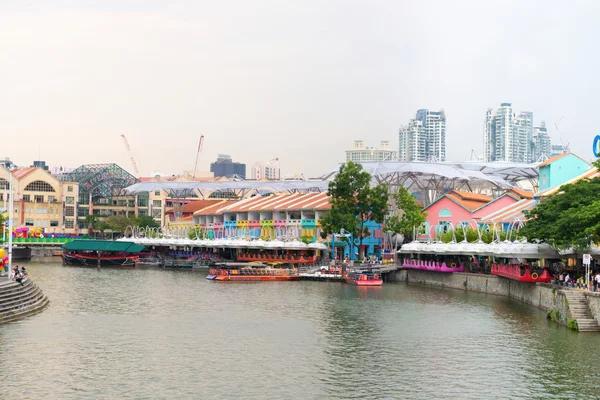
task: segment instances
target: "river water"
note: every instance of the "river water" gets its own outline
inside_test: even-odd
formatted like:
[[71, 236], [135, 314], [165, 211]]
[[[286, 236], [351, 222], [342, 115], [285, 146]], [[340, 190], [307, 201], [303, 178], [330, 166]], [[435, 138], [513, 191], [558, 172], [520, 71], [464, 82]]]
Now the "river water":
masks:
[[29, 266], [30, 274], [51, 300], [51, 307], [34, 317], [0, 326], [0, 399], [447, 399], [479, 398], [498, 399], [551, 399], [594, 398], [600, 396], [600, 334], [572, 332], [546, 320], [545, 312], [504, 297], [399, 283], [385, 285], [381, 288], [359, 288], [339, 283], [305, 282], [223, 283], [207, 281], [204, 273], [155, 270], [96, 270], [50, 264]]

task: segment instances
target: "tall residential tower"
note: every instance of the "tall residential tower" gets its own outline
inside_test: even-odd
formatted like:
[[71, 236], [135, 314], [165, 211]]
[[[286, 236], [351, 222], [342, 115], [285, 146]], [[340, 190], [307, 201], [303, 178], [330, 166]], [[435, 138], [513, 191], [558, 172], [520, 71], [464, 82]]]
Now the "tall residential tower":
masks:
[[533, 141], [533, 112], [527, 112], [513, 113], [512, 103], [503, 103], [495, 109], [488, 109], [484, 126], [484, 160], [488, 162], [493, 161], [499, 161], [529, 163], [534, 162]]
[[446, 119], [445, 112], [442, 110], [436, 112], [425, 109], [421, 109], [417, 111], [415, 118], [410, 120], [408, 124], [400, 128], [399, 133], [399, 161], [407, 161], [440, 162], [446, 161]]

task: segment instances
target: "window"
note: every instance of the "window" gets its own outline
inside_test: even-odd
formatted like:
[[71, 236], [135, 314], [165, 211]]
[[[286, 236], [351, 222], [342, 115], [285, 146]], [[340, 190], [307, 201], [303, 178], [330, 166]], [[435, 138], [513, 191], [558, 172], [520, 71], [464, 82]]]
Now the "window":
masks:
[[68, 186], [67, 189], [68, 192], [73, 192], [73, 186]]
[[37, 208], [36, 211], [37, 214], [47, 214], [47, 209], [45, 208]]
[[9, 187], [9, 183], [6, 179], [0, 178], [0, 189], [8, 189]]
[[30, 219], [26, 219], [25, 222], [25, 226], [34, 226], [34, 221]]
[[24, 202], [28, 202], [32, 201], [30, 199], [30, 195], [23, 195], [23, 200]]
[[34, 201], [39, 203], [44, 202], [44, 196], [36, 195], [34, 197]]
[[59, 225], [59, 221], [55, 220], [51, 220], [50, 222], [50, 226], [53, 227], [58, 227]]
[[67, 196], [66, 199], [66, 204], [74, 204], [74, 197], [70, 196]]
[[139, 210], [138, 215], [139, 213], [139, 217], [146, 216], [147, 214], [146, 210]]
[[155, 196], [160, 196], [160, 191], [156, 191], [154, 192]]
[[56, 197], [52, 195], [49, 195], [48, 198], [48, 202], [56, 202]]
[[66, 219], [65, 222], [65, 228], [70, 229], [72, 229], [74, 226], [74, 220], [72, 219]]
[[29, 184], [25, 187], [24, 191], [41, 192], [55, 192], [55, 191], [51, 185], [46, 182], [37, 180]]
[[152, 206], [155, 208], [161, 208], [161, 202], [162, 204], [161, 200], [153, 200]]
[[65, 208], [65, 215], [68, 216], [74, 216], [74, 207], [72, 206], [68, 206], [66, 207]]
[[451, 217], [451, 213], [449, 209], [445, 208], [444, 208], [440, 210], [438, 216], [441, 217]]

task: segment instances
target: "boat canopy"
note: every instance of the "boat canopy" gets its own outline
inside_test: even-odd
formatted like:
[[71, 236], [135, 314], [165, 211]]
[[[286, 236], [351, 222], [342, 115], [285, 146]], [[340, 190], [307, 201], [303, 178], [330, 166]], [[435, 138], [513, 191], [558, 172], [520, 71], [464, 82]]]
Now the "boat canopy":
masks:
[[119, 241], [99, 240], [75, 240], [65, 244], [63, 249], [70, 251], [93, 251], [116, 252], [138, 253], [144, 251], [144, 246], [135, 243]]

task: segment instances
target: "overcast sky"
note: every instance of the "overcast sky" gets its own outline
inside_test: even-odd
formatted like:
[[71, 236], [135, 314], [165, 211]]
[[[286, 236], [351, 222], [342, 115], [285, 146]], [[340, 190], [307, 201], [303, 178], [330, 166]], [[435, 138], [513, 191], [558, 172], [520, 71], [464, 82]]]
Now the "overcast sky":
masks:
[[448, 1], [402, 0], [379, 1], [327, 0], [183, 1], [131, 0], [78, 1], [74, 0], [0, 0], [0, 156], [7, 156], [22, 166], [40, 157], [52, 166], [76, 167], [84, 163], [116, 162], [131, 171], [131, 165], [119, 134], [126, 133], [143, 175], [155, 170], [174, 174], [193, 167], [199, 135], [206, 135], [199, 168], [206, 171], [219, 153], [230, 154], [234, 160], [248, 163], [279, 157], [283, 174], [302, 173], [314, 177], [336, 165], [356, 138], [373, 145], [387, 139], [397, 148], [399, 126], [406, 123], [418, 108], [445, 109], [447, 116], [447, 159], [464, 161], [472, 149], [482, 155], [482, 129], [486, 108], [511, 101], [516, 111], [533, 111], [536, 124], [545, 119], [554, 141], [570, 142], [571, 149], [585, 158], [592, 158], [592, 140], [600, 131], [600, 114], [598, 102], [600, 56], [598, 50], [600, 1], [457, 0]]

